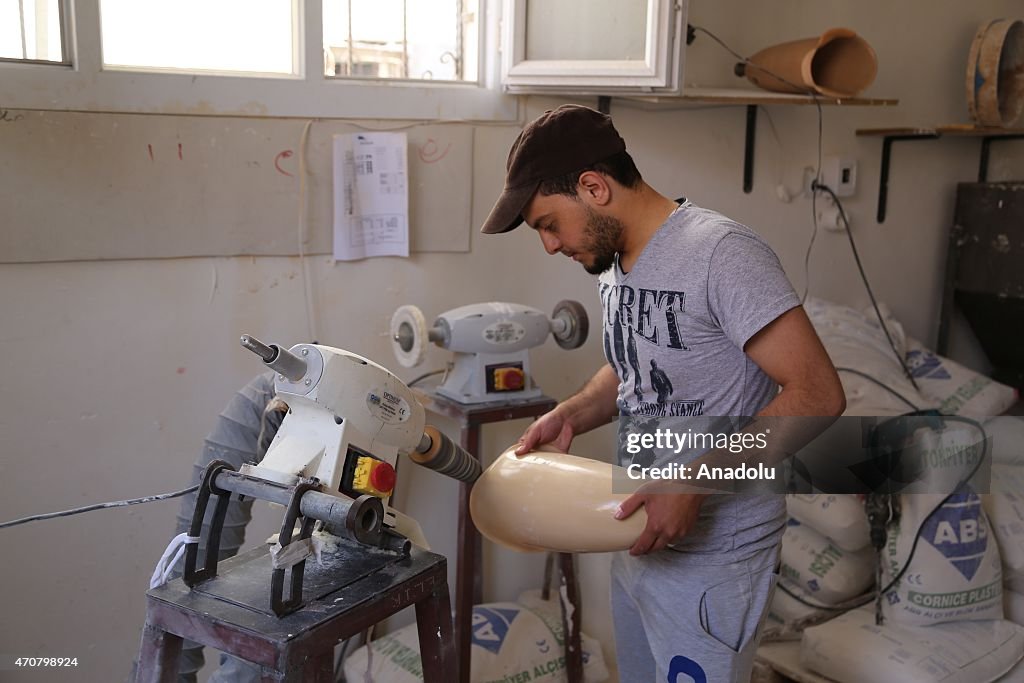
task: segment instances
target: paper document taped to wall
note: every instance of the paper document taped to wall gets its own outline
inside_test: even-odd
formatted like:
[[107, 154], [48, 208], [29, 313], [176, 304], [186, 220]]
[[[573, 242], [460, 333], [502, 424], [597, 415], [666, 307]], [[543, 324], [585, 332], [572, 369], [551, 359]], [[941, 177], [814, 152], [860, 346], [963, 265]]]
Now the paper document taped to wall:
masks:
[[407, 139], [404, 132], [363, 132], [333, 136], [334, 203], [334, 260], [354, 260], [377, 256], [408, 256], [409, 248]]

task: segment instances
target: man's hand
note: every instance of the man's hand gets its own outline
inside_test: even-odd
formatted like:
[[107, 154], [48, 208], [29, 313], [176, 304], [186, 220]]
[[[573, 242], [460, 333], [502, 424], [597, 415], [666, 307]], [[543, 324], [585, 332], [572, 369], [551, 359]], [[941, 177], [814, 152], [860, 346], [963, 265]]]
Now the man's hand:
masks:
[[635, 556], [661, 550], [690, 532], [697, 522], [700, 506], [707, 494], [652, 492], [650, 487], [643, 487], [623, 502], [616, 513], [615, 519], [626, 519], [642, 506], [646, 509], [648, 519], [646, 527], [630, 550], [630, 554]]
[[520, 438], [519, 443], [515, 451], [516, 455], [523, 455], [541, 445], [549, 443], [562, 452], [567, 452], [575, 435], [574, 428], [561, 410], [556, 407], [533, 422]]

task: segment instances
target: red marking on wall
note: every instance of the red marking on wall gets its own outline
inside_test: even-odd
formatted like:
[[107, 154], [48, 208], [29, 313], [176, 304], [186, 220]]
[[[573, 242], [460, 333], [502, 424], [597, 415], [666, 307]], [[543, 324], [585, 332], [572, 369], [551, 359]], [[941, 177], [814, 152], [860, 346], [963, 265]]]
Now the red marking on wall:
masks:
[[438, 162], [444, 158], [451, 149], [452, 143], [449, 142], [447, 146], [442, 150], [433, 138], [429, 138], [426, 142], [418, 148], [418, 156], [423, 163], [431, 164]]
[[177, 147], [178, 151], [178, 156], [179, 160], [183, 160], [183, 151], [182, 144], [178, 143]]
[[153, 149], [151, 144], [147, 145], [148, 150], [148, 154], [151, 161], [155, 160], [154, 159]]
[[178, 367], [176, 371], [178, 375], [185, 374], [186, 370], [186, 368], [184, 367]]
[[295, 177], [291, 173], [283, 169], [279, 164], [280, 160], [289, 158], [294, 155], [292, 150], [285, 150], [276, 155], [274, 162], [274, 166], [278, 172], [289, 177]]

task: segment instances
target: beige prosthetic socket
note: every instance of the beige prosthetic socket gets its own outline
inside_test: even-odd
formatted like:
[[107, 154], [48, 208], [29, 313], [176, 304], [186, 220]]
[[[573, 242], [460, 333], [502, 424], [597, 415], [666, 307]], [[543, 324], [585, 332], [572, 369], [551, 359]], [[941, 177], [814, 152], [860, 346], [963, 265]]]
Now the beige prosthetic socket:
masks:
[[[471, 515], [479, 531], [492, 541], [519, 551], [605, 552], [629, 549], [646, 526], [647, 516], [643, 506], [625, 520], [615, 520], [614, 515], [617, 508], [630, 494], [612, 492], [613, 474], [617, 467], [611, 464], [559, 452], [548, 446], [517, 457], [514, 445], [500, 455], [475, 483], [470, 498]], [[623, 475], [615, 481], [630, 481]]]
[[789, 42], [766, 48], [751, 57], [741, 71], [752, 83], [766, 90], [787, 93], [798, 93], [811, 89], [825, 96], [840, 98], [856, 96], [872, 83], [877, 73], [877, 57], [870, 45], [853, 31], [845, 28], [832, 28], [817, 37]]

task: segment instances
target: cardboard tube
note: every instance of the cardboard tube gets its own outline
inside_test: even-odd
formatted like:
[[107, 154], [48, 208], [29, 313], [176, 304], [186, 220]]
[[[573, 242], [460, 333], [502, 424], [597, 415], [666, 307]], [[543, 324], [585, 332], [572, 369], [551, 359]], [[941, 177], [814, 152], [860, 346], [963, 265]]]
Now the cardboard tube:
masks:
[[784, 43], [766, 48], [753, 55], [741, 71], [755, 85], [769, 91], [788, 93], [807, 93], [814, 91], [826, 96], [838, 98], [854, 97], [862, 92], [873, 82], [877, 72], [877, 56], [869, 44], [852, 30], [845, 28], [833, 28], [824, 32], [821, 36]]
[[470, 498], [470, 508], [473, 521], [482, 534], [494, 542], [519, 551], [590, 552], [611, 552], [630, 548], [646, 526], [647, 516], [642, 507], [625, 520], [615, 520], [614, 514], [619, 504], [628, 497], [629, 493], [613, 493], [613, 477], [618, 469], [620, 476], [614, 476], [618, 487], [629, 481], [623, 469], [608, 463], [558, 452], [548, 446], [517, 457], [514, 446], [503, 452], [475, 483]]

